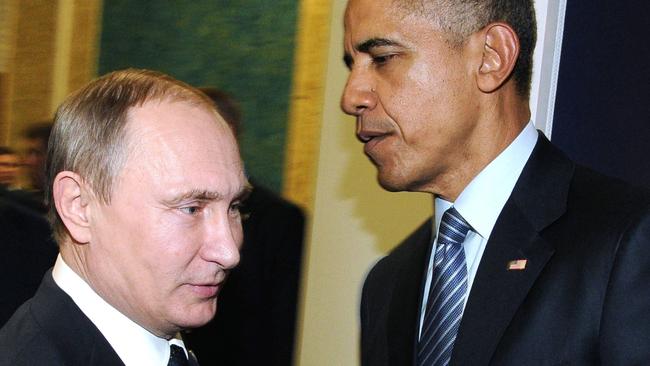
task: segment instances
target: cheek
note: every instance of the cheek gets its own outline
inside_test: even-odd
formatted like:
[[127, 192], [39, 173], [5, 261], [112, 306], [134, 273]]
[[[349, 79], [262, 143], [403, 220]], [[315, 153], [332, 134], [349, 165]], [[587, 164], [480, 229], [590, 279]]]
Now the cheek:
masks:
[[196, 242], [191, 230], [184, 229], [180, 224], [164, 213], [149, 210], [138, 216], [142, 219], [129, 221], [124, 228], [120, 230], [128, 236], [126, 245], [131, 247], [126, 249], [131, 251], [132, 255], [136, 256], [149, 267], [149, 272], [164, 274], [176, 272], [179, 266], [184, 266], [189, 260], [191, 248], [191, 243]]
[[194, 225], [189, 225], [185, 222], [177, 222], [180, 220], [162, 220], [160, 227], [153, 235], [152, 241], [158, 244], [158, 250], [163, 254], [169, 258], [169, 261], [181, 266], [187, 265], [195, 255], [198, 247], [199, 247], [202, 239], [202, 233], [201, 228]]

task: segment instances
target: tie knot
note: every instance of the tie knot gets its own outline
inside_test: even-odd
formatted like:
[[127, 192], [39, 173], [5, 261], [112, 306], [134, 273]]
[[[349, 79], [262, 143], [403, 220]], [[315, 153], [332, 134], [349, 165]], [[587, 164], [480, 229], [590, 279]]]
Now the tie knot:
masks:
[[443, 215], [440, 225], [438, 243], [443, 244], [461, 244], [464, 240], [470, 228], [470, 226], [457, 211], [454, 207], [450, 207]]
[[189, 365], [185, 352], [183, 348], [174, 344], [170, 344], [170, 356], [168, 366], [185, 366]]

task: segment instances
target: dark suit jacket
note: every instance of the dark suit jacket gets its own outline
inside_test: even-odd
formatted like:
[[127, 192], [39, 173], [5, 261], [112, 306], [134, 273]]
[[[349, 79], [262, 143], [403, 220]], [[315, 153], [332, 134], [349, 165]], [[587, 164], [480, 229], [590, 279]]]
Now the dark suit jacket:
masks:
[[51, 237], [51, 232], [48, 223], [40, 214], [14, 202], [10, 196], [11, 192], [0, 192], [0, 288], [4, 289], [0, 299], [0, 327], [2, 327], [19, 306], [34, 295], [45, 273], [54, 263], [58, 249]]
[[[602, 176], [574, 164], [541, 136], [512, 193], [498, 218], [480, 263], [466, 306], [452, 355], [451, 365], [650, 365], [650, 196], [648, 192]], [[364, 366], [413, 366], [426, 266], [431, 248], [431, 223], [430, 219], [372, 269], [364, 285], [361, 308], [361, 358]], [[518, 259], [528, 259], [526, 270], [507, 270], [507, 262]]]
[[238, 366], [287, 366], [292, 364], [296, 323], [296, 312], [303, 244], [305, 217], [299, 208], [260, 186], [254, 185], [254, 190], [245, 204], [244, 212], [250, 212], [250, 217], [243, 222], [244, 238], [240, 264], [231, 273], [219, 297], [216, 318], [210, 323], [183, 336], [187, 345], [195, 351], [201, 366], [223, 365]]
[[21, 306], [10, 320], [0, 331], [0, 366], [33, 366], [37, 365], [98, 366], [114, 366], [123, 364], [108, 342], [90, 320], [86, 317], [69, 296], [56, 285], [52, 277], [51, 271], [48, 271], [34, 297]]

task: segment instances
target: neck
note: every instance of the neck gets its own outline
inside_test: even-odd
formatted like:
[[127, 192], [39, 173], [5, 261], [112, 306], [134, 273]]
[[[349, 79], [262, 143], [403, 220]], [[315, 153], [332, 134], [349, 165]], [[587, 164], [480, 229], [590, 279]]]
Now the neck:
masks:
[[87, 275], [88, 272], [85, 264], [83, 248], [77, 248], [83, 244], [72, 243], [70, 239], [64, 241], [60, 246], [60, 252], [61, 256], [69, 268], [71, 269], [87, 283], [90, 285], [89, 279]]
[[493, 93], [485, 95], [478, 113], [479, 118], [476, 123], [474, 132], [470, 140], [462, 142], [466, 147], [463, 156], [463, 160], [453, 169], [449, 169], [446, 174], [438, 179], [435, 187], [427, 190], [437, 196], [453, 203], [467, 185], [491, 162], [512, 143], [525, 127], [531, 117], [527, 99], [520, 97], [514, 92], [497, 91]]

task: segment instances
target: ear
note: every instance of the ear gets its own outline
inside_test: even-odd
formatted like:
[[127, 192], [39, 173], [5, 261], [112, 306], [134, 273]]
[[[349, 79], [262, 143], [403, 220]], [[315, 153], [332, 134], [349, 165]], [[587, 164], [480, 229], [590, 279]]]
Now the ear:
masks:
[[477, 81], [479, 89], [486, 93], [490, 93], [495, 91], [508, 80], [515, 66], [519, 53], [520, 48], [518, 36], [510, 26], [504, 23], [492, 23], [487, 26], [480, 32], [483, 36], [484, 43], [483, 48], [482, 61], [479, 69]]
[[85, 184], [78, 174], [68, 171], [61, 171], [55, 178], [53, 184], [53, 196], [56, 209], [63, 223], [68, 230], [74, 242], [78, 244], [85, 244], [89, 242], [91, 237], [89, 221], [90, 214], [89, 193], [85, 188]]

